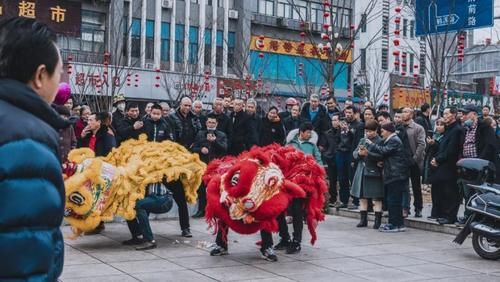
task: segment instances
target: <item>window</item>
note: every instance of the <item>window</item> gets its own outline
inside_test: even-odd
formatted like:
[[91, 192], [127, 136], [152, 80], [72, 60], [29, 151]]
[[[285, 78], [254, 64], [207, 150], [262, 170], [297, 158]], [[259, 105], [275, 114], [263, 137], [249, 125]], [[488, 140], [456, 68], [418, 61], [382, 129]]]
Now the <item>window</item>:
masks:
[[146, 59], [152, 60], [154, 56], [154, 21], [152, 20], [147, 20], [146, 23], [146, 46], [145, 50], [146, 54], [145, 55]]
[[409, 63], [409, 73], [413, 74], [414, 70], [414, 54], [410, 54]]
[[409, 34], [410, 32], [410, 37], [413, 38], [415, 37], [415, 22], [416, 21], [412, 20], [410, 22], [410, 27]]
[[426, 57], [425, 53], [421, 53], [420, 56], [420, 65], [419, 67], [420, 71], [420, 75], [425, 75], [426, 63]]
[[131, 52], [131, 56], [136, 58], [140, 57], [140, 45], [141, 23], [141, 19], [135, 18], [133, 18], [132, 21], [131, 31], [132, 47]]
[[216, 66], [221, 67], [222, 65], [223, 57], [222, 59], [223, 47], [223, 32], [221, 31], [217, 31], [216, 38]]
[[259, 0], [258, 5], [258, 12], [261, 14], [272, 16], [274, 15], [274, 0]]
[[382, 19], [382, 25], [383, 23], [382, 30], [383, 35], [388, 35], [389, 31], [389, 20], [388, 16], [384, 15]]
[[170, 23], [164, 22], [162, 22], [161, 25], [161, 48], [160, 46], [161, 60], [164, 61], [169, 61], [170, 59]]
[[407, 60], [408, 54], [405, 52], [403, 52], [402, 55], [403, 60], [402, 61], [402, 70], [403, 72], [407, 72]]
[[388, 49], [386, 48], [382, 48], [381, 61], [381, 66], [382, 70], [388, 70]]
[[228, 66], [232, 68], [234, 66], [235, 56], [235, 32], [229, 32], [228, 35]]
[[361, 32], [366, 32], [367, 22], [367, 14], [363, 13], [365, 14], [362, 14], [361, 21], [360, 26], [361, 24]]
[[289, 4], [288, 0], [278, 0], [277, 9], [277, 16], [280, 17], [291, 18], [291, 16], [292, 6]]
[[364, 48], [362, 49], [360, 49], [360, 53], [361, 69], [362, 71], [366, 71], [366, 49]]
[[314, 23], [323, 23], [324, 19], [323, 13], [324, 14], [322, 5], [319, 3], [311, 3], [311, 22]]
[[407, 35], [408, 21], [407, 19], [403, 19], [403, 36], [406, 37]]
[[105, 32], [104, 33], [106, 17], [105, 14], [86, 10], [82, 10], [81, 29], [81, 35], [79, 38], [73, 37], [68, 37], [60, 36], [59, 39], [60, 46], [65, 49], [87, 51], [87, 52], [100, 53], [104, 52]]
[[211, 41], [212, 43], [211, 29], [207, 29], [206, 28], [204, 37], [205, 43], [204, 56], [204, 61], [205, 65], [210, 65], [212, 59], [211, 54]]
[[294, 2], [294, 6], [292, 9], [293, 19], [298, 20], [307, 20], [307, 2], [305, 1], [300, 0], [296, 0], [292, 2]]
[[175, 33], [175, 63], [179, 63], [183, 62], [184, 50], [184, 25], [176, 24]]
[[192, 64], [196, 64], [198, 61], [198, 27], [192, 27], [191, 25], [189, 32], [189, 63]]

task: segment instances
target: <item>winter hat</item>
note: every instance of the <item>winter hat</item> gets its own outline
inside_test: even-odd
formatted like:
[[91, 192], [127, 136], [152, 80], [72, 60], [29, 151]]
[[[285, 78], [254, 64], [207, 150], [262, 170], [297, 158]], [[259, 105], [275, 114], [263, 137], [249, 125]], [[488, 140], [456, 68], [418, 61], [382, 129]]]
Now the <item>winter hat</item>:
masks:
[[65, 82], [61, 82], [59, 85], [58, 91], [54, 101], [55, 104], [59, 105], [63, 105], [67, 102], [71, 95], [71, 89], [69, 84]]
[[390, 122], [391, 123], [386, 123], [381, 126], [381, 128], [387, 131], [394, 133], [396, 131], [394, 123]]

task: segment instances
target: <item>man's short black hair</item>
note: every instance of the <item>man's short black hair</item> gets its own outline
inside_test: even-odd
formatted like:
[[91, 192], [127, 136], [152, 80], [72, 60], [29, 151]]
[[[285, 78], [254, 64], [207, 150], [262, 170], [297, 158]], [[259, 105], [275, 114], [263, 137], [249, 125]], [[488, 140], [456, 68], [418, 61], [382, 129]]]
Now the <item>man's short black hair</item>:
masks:
[[451, 106], [449, 106], [444, 109], [446, 110], [447, 108], [450, 112], [450, 113], [455, 115], [459, 112], [458, 111], [457, 107]]
[[488, 108], [488, 110], [491, 110], [491, 107], [489, 105], [485, 105], [484, 104], [483, 109], [486, 108]]
[[94, 112], [90, 115], [95, 115], [95, 117], [96, 121], [100, 121], [103, 122], [107, 120], [107, 119], [111, 117], [110, 116], [108, 112]]
[[389, 113], [384, 111], [380, 112], [377, 114], [377, 120], [378, 118], [378, 117], [382, 116], [383, 117], [386, 119], [392, 120], [391, 119], [391, 117]]
[[128, 111], [133, 108], [139, 108], [139, 105], [135, 102], [130, 102], [128, 103], [127, 103], [126, 107], [126, 111]]
[[399, 108], [394, 111], [394, 112], [398, 114], [402, 114], [403, 110], [403, 108]]
[[212, 113], [210, 113], [206, 116], [208, 120], [209, 119], [213, 119], [217, 120], [217, 116], [218, 117], [215, 113], [210, 112]]
[[335, 97], [330, 95], [330, 97], [329, 95], [326, 99], [326, 101], [333, 100], [336, 104], [337, 102], [337, 101]]
[[313, 130], [314, 128], [311, 122], [305, 122], [301, 124], [300, 124], [299, 128], [299, 132], [304, 132], [308, 130]]
[[356, 107], [352, 106], [348, 105], [350, 106], [346, 106], [344, 109], [344, 111], [347, 110], [352, 110], [354, 114], [355, 113], [356, 113], [358, 112]]
[[7, 78], [26, 83], [32, 80], [39, 66], [44, 65], [49, 75], [52, 76], [60, 59], [58, 50], [55, 44], [56, 40], [56, 36], [46, 25], [29, 18], [17, 17], [0, 21], [0, 78]]
[[426, 112], [430, 107], [431, 106], [427, 103], [424, 103], [420, 108], [421, 112]]
[[163, 111], [163, 108], [157, 103], [153, 103], [152, 107], [151, 105], [151, 110], [156, 109], [162, 111]]

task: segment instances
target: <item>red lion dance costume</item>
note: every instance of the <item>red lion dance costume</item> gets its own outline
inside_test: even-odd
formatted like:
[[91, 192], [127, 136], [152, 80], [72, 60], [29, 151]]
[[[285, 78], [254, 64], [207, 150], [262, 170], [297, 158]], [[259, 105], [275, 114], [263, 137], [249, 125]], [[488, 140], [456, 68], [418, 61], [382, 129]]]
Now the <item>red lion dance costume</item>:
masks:
[[264, 147], [253, 147], [250, 151], [244, 152], [237, 157], [228, 157], [212, 161], [208, 166], [203, 178], [207, 186], [207, 196], [206, 219], [210, 226], [218, 228], [225, 225], [234, 231], [241, 234], [252, 234], [262, 230], [269, 232], [274, 232], [278, 231], [277, 217], [286, 210], [293, 198], [305, 198], [304, 209], [306, 213], [306, 220], [311, 237], [311, 245], [317, 240], [316, 229], [318, 222], [325, 219], [322, 210], [325, 199], [324, 195], [327, 190], [324, 168], [317, 164], [313, 157], [305, 154], [291, 146], [283, 147], [275, 144]]

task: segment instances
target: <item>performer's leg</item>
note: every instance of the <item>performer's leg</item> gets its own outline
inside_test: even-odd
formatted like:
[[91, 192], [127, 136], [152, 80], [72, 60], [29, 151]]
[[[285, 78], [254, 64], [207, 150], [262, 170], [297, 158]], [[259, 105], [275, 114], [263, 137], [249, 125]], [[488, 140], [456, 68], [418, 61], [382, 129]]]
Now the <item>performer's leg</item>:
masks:
[[300, 244], [302, 239], [302, 235], [304, 223], [304, 200], [302, 199], [294, 199], [292, 203], [292, 207], [293, 227], [294, 228], [293, 235], [293, 241]]
[[221, 221], [217, 221], [217, 225], [216, 246], [211, 250], [210, 255], [212, 256], [216, 256], [227, 255], [228, 245], [227, 243], [228, 241], [227, 237], [229, 229], [228, 226]]
[[275, 251], [276, 250], [282, 250], [286, 249], [290, 241], [290, 236], [288, 232], [288, 227], [286, 222], [285, 213], [284, 211], [283, 213], [278, 216], [277, 219], [279, 227], [279, 230], [280, 242], [274, 246]]
[[272, 234], [269, 232], [262, 230], [261, 229], [260, 235], [261, 233], [262, 245], [262, 246], [260, 250], [263, 258], [269, 261], [277, 261], [277, 257], [274, 252], [272, 247], [273, 243]]
[[181, 181], [176, 181], [172, 183], [169, 183], [169, 187], [173, 194], [174, 199], [178, 207], [179, 219], [181, 229], [183, 232], [183, 236], [188, 234], [190, 238], [191, 237], [189, 221], [189, 215], [184, 190]]

